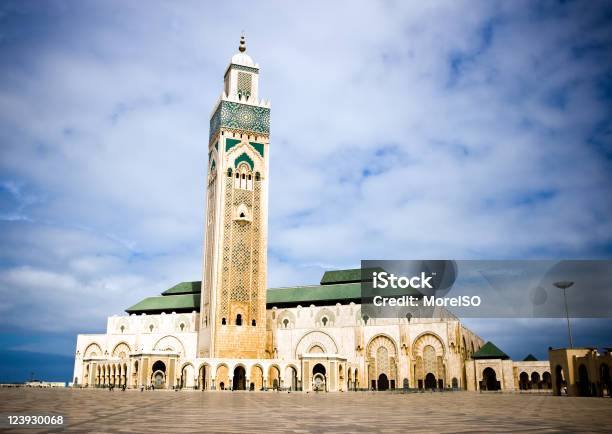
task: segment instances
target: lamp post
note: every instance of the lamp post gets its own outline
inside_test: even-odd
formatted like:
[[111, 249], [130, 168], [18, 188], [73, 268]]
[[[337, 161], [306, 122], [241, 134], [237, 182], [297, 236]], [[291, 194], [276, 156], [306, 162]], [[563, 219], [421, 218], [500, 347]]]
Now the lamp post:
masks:
[[573, 345], [570, 325], [570, 321], [569, 317], [568, 308], [566, 296], [566, 289], [570, 287], [575, 283], [571, 281], [558, 281], [560, 282], [555, 282], [554, 285], [558, 288], [563, 290], [564, 299], [566, 314], [567, 323], [570, 349], [573, 348]]

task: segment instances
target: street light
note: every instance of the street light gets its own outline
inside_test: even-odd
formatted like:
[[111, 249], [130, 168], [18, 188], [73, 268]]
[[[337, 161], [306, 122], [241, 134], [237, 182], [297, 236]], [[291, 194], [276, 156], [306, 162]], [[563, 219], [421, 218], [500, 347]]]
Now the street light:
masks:
[[573, 348], [573, 345], [570, 325], [570, 321], [569, 317], [568, 308], [566, 296], [566, 289], [570, 287], [575, 283], [571, 281], [558, 281], [560, 282], [555, 282], [554, 285], [558, 288], [563, 290], [564, 299], [566, 314], [568, 330], [570, 349]]

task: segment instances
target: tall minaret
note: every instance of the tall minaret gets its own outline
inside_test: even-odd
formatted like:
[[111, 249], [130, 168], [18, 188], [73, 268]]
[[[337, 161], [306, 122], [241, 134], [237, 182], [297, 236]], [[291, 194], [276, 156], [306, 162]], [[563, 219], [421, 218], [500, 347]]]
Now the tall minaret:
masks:
[[246, 42], [242, 35], [238, 53], [233, 56], [224, 76], [224, 90], [212, 113], [210, 121], [208, 175], [207, 179], [205, 233], [198, 356], [203, 357], [252, 358], [266, 358], [266, 284], [269, 136], [270, 104], [258, 98], [259, 67], [246, 52]]

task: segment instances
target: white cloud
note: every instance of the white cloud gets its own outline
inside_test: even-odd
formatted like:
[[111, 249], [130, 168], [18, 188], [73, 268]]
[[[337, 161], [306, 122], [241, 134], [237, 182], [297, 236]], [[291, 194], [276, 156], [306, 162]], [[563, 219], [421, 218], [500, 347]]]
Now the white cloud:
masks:
[[601, 94], [598, 81], [610, 71], [610, 48], [580, 52], [580, 47], [610, 39], [610, 29], [597, 25], [597, 7], [563, 5], [567, 13], [539, 12], [531, 2], [425, 2], [348, 2], [292, 4], [268, 2], [250, 6], [232, 2], [216, 8], [204, 3], [161, 3], [146, 8], [137, 4], [71, 4], [69, 10], [47, 5], [53, 18], [36, 27], [37, 10], [27, 10], [20, 16], [5, 12], [0, 79], [0, 182], [20, 205], [0, 213], [1, 261], [2, 304], [20, 308], [20, 314], [4, 316], [3, 325], [74, 330], [91, 316], [103, 323], [104, 315], [118, 312], [143, 296], [155, 294], [178, 281], [200, 278], [208, 116], [222, 88], [222, 74], [244, 28], [249, 52], [261, 66], [261, 96], [272, 99], [272, 116], [269, 284], [274, 285], [317, 283], [323, 268], [357, 266], [361, 258], [487, 258], [609, 255], [611, 223], [609, 163], [591, 144], [596, 127], [610, 118], [610, 100]]

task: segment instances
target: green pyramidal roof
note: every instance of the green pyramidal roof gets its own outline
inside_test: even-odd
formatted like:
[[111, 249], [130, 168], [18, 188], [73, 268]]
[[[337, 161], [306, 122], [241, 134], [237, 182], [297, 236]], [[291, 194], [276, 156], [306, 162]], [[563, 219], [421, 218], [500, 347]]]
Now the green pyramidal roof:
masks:
[[509, 356], [506, 354], [490, 341], [489, 341], [476, 352], [472, 356], [473, 359], [509, 359]]
[[525, 361], [538, 361], [538, 359], [530, 353], [531, 354], [529, 354], [522, 360]]

